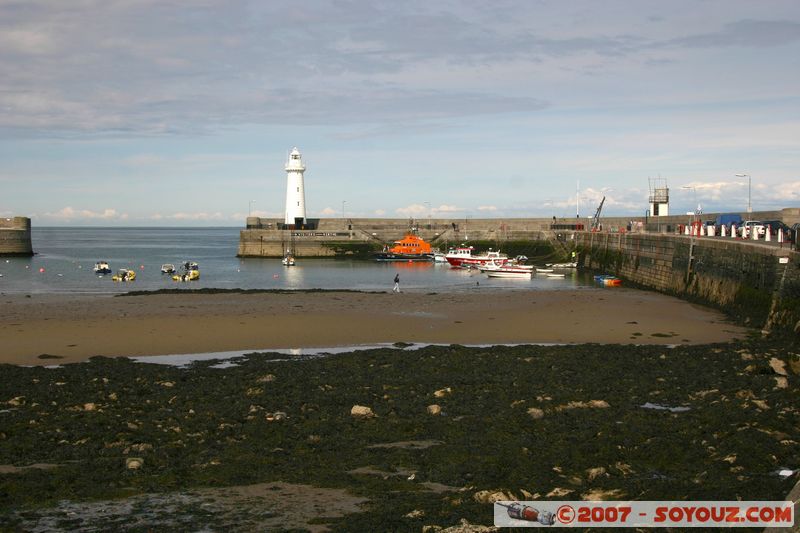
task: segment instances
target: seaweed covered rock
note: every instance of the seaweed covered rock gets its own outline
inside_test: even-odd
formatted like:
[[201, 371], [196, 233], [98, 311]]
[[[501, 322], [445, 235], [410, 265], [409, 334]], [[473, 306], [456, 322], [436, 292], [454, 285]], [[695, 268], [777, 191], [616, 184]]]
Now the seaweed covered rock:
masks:
[[358, 418], [371, 418], [376, 416], [372, 409], [369, 407], [358, 405], [354, 405], [351, 409], [351, 416]]

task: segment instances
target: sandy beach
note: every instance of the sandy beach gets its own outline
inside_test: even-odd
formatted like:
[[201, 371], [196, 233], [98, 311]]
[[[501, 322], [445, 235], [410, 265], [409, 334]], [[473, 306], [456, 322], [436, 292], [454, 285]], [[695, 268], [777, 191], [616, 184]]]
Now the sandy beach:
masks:
[[[79, 362], [93, 356], [135, 356], [281, 348], [328, 347], [389, 342], [453, 343], [467, 344], [498, 343], [586, 343], [689, 344], [723, 342], [744, 336], [747, 330], [728, 323], [721, 313], [660, 294], [622, 288], [617, 290], [590, 289], [555, 291], [468, 292], [451, 294], [324, 292], [272, 293], [166, 294], [114, 297], [106, 295], [0, 295], [0, 362], [27, 365]], [[59, 358], [42, 358], [43, 354]]]

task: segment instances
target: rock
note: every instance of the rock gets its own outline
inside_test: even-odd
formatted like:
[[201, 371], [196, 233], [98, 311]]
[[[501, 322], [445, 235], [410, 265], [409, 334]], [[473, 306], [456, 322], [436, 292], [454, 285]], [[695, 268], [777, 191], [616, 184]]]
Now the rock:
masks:
[[775, 373], [782, 376], [786, 376], [789, 374], [786, 370], [786, 362], [774, 357], [770, 359], [769, 364]]
[[751, 401], [754, 405], [760, 409], [764, 410], [768, 410], [769, 406], [765, 400], [759, 400], [753, 399], [755, 400], [751, 400]]
[[[491, 526], [486, 526], [471, 524], [465, 519], [461, 519], [458, 525], [453, 526], [443, 529], [438, 530], [439, 533], [490, 533], [499, 531], [498, 528]], [[436, 530], [428, 530], [432, 532]]]
[[128, 470], [137, 470], [141, 468], [144, 464], [144, 458], [131, 457], [125, 459], [125, 465]]
[[246, 390], [246, 396], [251, 397], [260, 395], [264, 393], [264, 389], [257, 387], [251, 387]]
[[164, 381], [160, 382], [156, 382], [163, 387], [165, 387], [169, 388], [174, 387], [175, 383], [173, 382], [167, 381]]
[[265, 383], [272, 382], [276, 379], [274, 375], [272, 374], [267, 374], [258, 378], [257, 382], [261, 383]]
[[601, 489], [594, 489], [586, 493], [581, 495], [581, 499], [585, 501], [596, 501], [619, 500], [623, 499], [625, 493], [618, 489], [605, 490]]
[[518, 500], [510, 493], [506, 494], [505, 492], [497, 491], [484, 490], [476, 492], [473, 496], [473, 499], [477, 502], [486, 504], [493, 503], [497, 501], [511, 501]]
[[115, 393], [113, 392], [108, 395], [108, 399], [112, 401], [117, 401], [118, 399], [118, 395]]
[[582, 408], [608, 408], [611, 406], [604, 400], [591, 400], [587, 402], [577, 401], [571, 401], [566, 404], [557, 406], [555, 410], [560, 411], [571, 409]]
[[545, 413], [542, 409], [534, 407], [532, 407], [527, 410], [528, 415], [532, 417], [534, 419], [539, 419], [543, 418]]
[[425, 512], [422, 510], [414, 510], [404, 515], [405, 518], [417, 519], [425, 516]]
[[556, 487], [545, 496], [549, 498], [551, 497], [556, 498], [565, 496], [574, 492], [574, 490], [564, 488]]
[[88, 402], [90, 403], [85, 403], [83, 406], [83, 410], [86, 411], [95, 411], [97, 407], [95, 403]]
[[8, 405], [15, 406], [19, 406], [24, 404], [25, 403], [24, 398], [24, 396], [19, 396], [9, 400], [6, 402]]
[[131, 422], [127, 422], [127, 428], [131, 430], [138, 430], [139, 428], [140, 427], [136, 424]]
[[441, 532], [443, 528], [441, 526], [435, 525], [424, 525], [422, 529], [422, 533], [437, 533]]
[[151, 444], [145, 443], [139, 443], [131, 445], [131, 449], [140, 453], [153, 450], [153, 446]]
[[723, 461], [730, 463], [728, 464], [733, 464], [735, 463], [737, 459], [737, 455], [735, 454], [730, 454], [723, 459]]
[[603, 467], [597, 467], [595, 468], [591, 468], [586, 470], [587, 474], [587, 478], [590, 482], [597, 478], [601, 476], [607, 476], [607, 470]]
[[434, 391], [434, 397], [439, 398], [449, 395], [452, 391], [451, 387], [448, 387]]
[[427, 407], [427, 412], [432, 415], [440, 415], [442, 410], [440, 406], [437, 404], [432, 404]]
[[371, 418], [376, 416], [372, 409], [369, 407], [358, 405], [354, 405], [351, 409], [351, 416], [358, 418]]
[[788, 380], [786, 377], [776, 376], [774, 379], [776, 380], [776, 384], [775, 388], [778, 389], [786, 389], [788, 386]]

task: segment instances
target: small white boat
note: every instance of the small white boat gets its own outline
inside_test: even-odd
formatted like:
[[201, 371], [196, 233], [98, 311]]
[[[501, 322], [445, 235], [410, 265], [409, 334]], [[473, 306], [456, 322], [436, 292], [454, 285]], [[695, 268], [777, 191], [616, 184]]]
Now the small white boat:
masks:
[[545, 265], [547, 266], [554, 269], [558, 269], [577, 268], [577, 262], [570, 262], [568, 263], [561, 263], [549, 264]]
[[516, 269], [499, 269], [497, 270], [491, 270], [486, 272], [487, 276], [491, 278], [514, 278], [531, 279], [532, 275], [532, 271], [528, 270]]
[[538, 273], [552, 273], [554, 269], [550, 268], [538, 268], [537, 266], [536, 271]]
[[94, 265], [93, 269], [95, 274], [108, 274], [112, 272], [112, 271], [107, 261], [99, 261]]
[[565, 276], [565, 274], [561, 273], [548, 273], [545, 275], [549, 278], [564, 278]]
[[282, 260], [282, 264], [285, 266], [293, 266], [295, 265], [295, 261], [294, 257], [290, 254], [286, 254]]
[[446, 256], [444, 253], [437, 251], [436, 250], [433, 254], [433, 259], [435, 263], [448, 263]]
[[161, 267], [161, 273], [164, 274], [172, 274], [176, 272], [175, 266], [172, 264], [163, 264]]

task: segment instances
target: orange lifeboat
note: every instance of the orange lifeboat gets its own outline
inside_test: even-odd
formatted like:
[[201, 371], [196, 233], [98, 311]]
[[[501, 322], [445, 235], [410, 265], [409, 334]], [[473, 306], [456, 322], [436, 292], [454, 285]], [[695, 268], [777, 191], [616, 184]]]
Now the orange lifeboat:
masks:
[[375, 254], [375, 259], [379, 261], [429, 261], [433, 260], [433, 251], [429, 243], [428, 243], [418, 236], [413, 234], [408, 234], [402, 239], [394, 242], [392, 247]]

